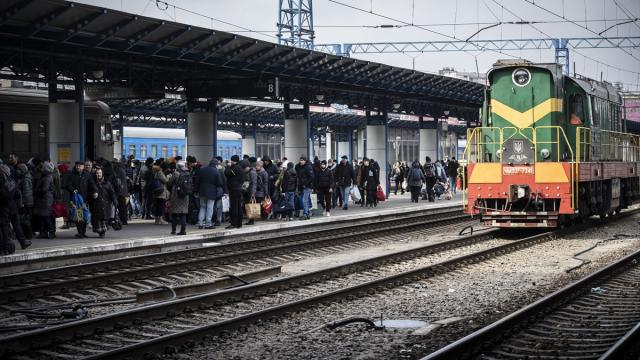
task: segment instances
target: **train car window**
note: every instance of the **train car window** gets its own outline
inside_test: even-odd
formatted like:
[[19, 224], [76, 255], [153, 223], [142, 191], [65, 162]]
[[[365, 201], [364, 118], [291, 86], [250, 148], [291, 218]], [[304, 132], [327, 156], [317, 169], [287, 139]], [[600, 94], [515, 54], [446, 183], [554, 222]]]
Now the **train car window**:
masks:
[[167, 158], [168, 150], [168, 146], [166, 145], [162, 145], [161, 148], [161, 157], [166, 159]]
[[39, 123], [38, 140], [38, 152], [45, 153], [43, 152], [48, 152], [47, 146], [48, 140], [47, 127], [47, 123], [44, 121], [40, 121]]
[[584, 122], [583, 97], [579, 94], [575, 94], [570, 97], [570, 123], [573, 125], [582, 125]]
[[130, 146], [129, 144], [129, 151], [128, 155], [134, 155], [135, 157], [136, 150], [136, 146], [135, 144], [131, 144]]
[[174, 146], [176, 145], [172, 146], [171, 151], [171, 156], [175, 157], [178, 156], [178, 146]]
[[186, 145], [183, 145], [182, 148], [182, 155], [183, 157], [187, 155], [187, 152]]
[[13, 123], [12, 126], [13, 151], [18, 152], [31, 152], [30, 129], [30, 123]]
[[223, 156], [223, 148], [221, 145], [219, 146], [218, 147], [217, 155], [219, 156]]
[[151, 153], [150, 157], [155, 158], [153, 159], [157, 158], [157, 145], [153, 144], [151, 146]]
[[226, 146], [225, 149], [225, 159], [230, 159], [230, 150], [229, 146]]
[[140, 147], [140, 158], [145, 159], [146, 159], [147, 155], [147, 145], [145, 144], [141, 144]]

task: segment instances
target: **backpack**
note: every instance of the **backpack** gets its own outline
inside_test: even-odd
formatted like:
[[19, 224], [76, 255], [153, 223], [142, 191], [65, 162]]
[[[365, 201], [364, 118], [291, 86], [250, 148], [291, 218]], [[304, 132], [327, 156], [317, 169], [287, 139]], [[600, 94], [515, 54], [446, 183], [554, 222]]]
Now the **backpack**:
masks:
[[432, 178], [436, 176], [435, 174], [435, 170], [433, 164], [427, 164], [429, 165], [425, 165], [424, 169], [425, 173], [425, 176], [428, 178]]
[[164, 186], [160, 180], [154, 177], [150, 183], [151, 193], [152, 191], [153, 196], [159, 196], [163, 194], [164, 190]]
[[182, 197], [191, 195], [193, 192], [193, 185], [191, 177], [187, 174], [180, 174], [177, 180], [176, 185], [176, 191], [178, 195]]
[[416, 167], [413, 167], [411, 171], [412, 180], [418, 180], [422, 178], [422, 174], [420, 168]]

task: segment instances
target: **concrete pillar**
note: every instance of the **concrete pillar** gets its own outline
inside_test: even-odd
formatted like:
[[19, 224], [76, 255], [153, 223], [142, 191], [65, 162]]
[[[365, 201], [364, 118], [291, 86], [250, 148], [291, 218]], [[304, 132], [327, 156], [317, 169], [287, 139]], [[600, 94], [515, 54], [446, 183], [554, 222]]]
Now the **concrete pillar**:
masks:
[[426, 156], [429, 156], [434, 162], [437, 158], [437, 150], [438, 144], [437, 133], [438, 129], [420, 129], [419, 140], [419, 162], [424, 163]]
[[331, 158], [332, 158], [333, 144], [333, 138], [331, 133], [326, 131], [325, 136], [325, 145], [324, 158], [321, 160], [327, 160]]
[[366, 137], [367, 135], [366, 146], [366, 157], [376, 160], [380, 167], [380, 182], [384, 190], [386, 195], [388, 195], [389, 186], [387, 176], [388, 149], [387, 132], [387, 112], [381, 112], [380, 114], [373, 116], [368, 113], [367, 118]]
[[242, 138], [242, 151], [243, 155], [247, 155], [251, 157], [255, 157], [256, 155], [256, 140], [253, 135], [253, 133], [249, 134], [244, 134]]
[[349, 142], [339, 141], [341, 142], [337, 142], [337, 153], [341, 155], [337, 156], [338, 160], [341, 160], [339, 159], [342, 155], [346, 155], [351, 159], [352, 159], [352, 155], [350, 150], [350, 146]]
[[284, 112], [285, 116], [284, 125], [284, 156], [290, 161], [296, 162], [302, 154], [308, 158], [310, 155], [310, 131], [309, 108], [308, 104], [285, 104]]
[[[363, 158], [366, 154], [365, 138], [366, 136], [366, 128], [360, 128], [362, 129], [358, 129], [357, 142], [357, 153], [355, 157], [353, 158], [359, 158], [359, 159]], [[342, 154], [339, 155], [342, 156]]]
[[49, 103], [49, 154], [53, 163], [66, 163], [71, 165], [78, 160], [83, 160], [81, 151], [80, 116], [80, 105], [76, 102], [57, 102], [53, 103]]
[[187, 154], [196, 157], [203, 165], [207, 164], [214, 155], [217, 150], [217, 124], [215, 112], [189, 112], [187, 115]]

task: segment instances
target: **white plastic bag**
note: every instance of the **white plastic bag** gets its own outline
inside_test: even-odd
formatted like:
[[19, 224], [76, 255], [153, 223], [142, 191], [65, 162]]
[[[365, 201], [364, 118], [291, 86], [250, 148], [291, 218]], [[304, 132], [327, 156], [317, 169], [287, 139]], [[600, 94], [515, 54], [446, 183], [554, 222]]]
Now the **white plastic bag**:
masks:
[[406, 191], [408, 187], [408, 183], [406, 179], [402, 182], [401, 187], [402, 185], [402, 190], [405, 190]]
[[352, 186], [350, 193], [351, 199], [355, 202], [360, 201], [361, 199], [361, 195], [359, 190], [357, 186]]
[[311, 206], [311, 210], [314, 210], [318, 208], [318, 203], [317, 194], [313, 194], [313, 192], [310, 196]]
[[230, 201], [228, 195], [223, 195], [222, 200], [222, 209], [223, 213], [229, 212], [230, 210]]

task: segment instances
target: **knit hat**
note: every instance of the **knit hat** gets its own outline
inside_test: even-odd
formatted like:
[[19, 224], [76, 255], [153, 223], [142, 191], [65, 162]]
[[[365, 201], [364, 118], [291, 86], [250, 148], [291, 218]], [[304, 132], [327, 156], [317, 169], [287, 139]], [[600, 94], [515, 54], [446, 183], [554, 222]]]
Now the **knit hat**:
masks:
[[306, 156], [302, 155], [300, 156], [300, 160], [302, 160], [306, 161], [307, 160]]
[[241, 161], [240, 160], [238, 155], [234, 155], [231, 157], [231, 161], [237, 162]]
[[348, 157], [345, 155], [344, 154], [341, 158], [341, 159], [346, 160], [348, 160]]

